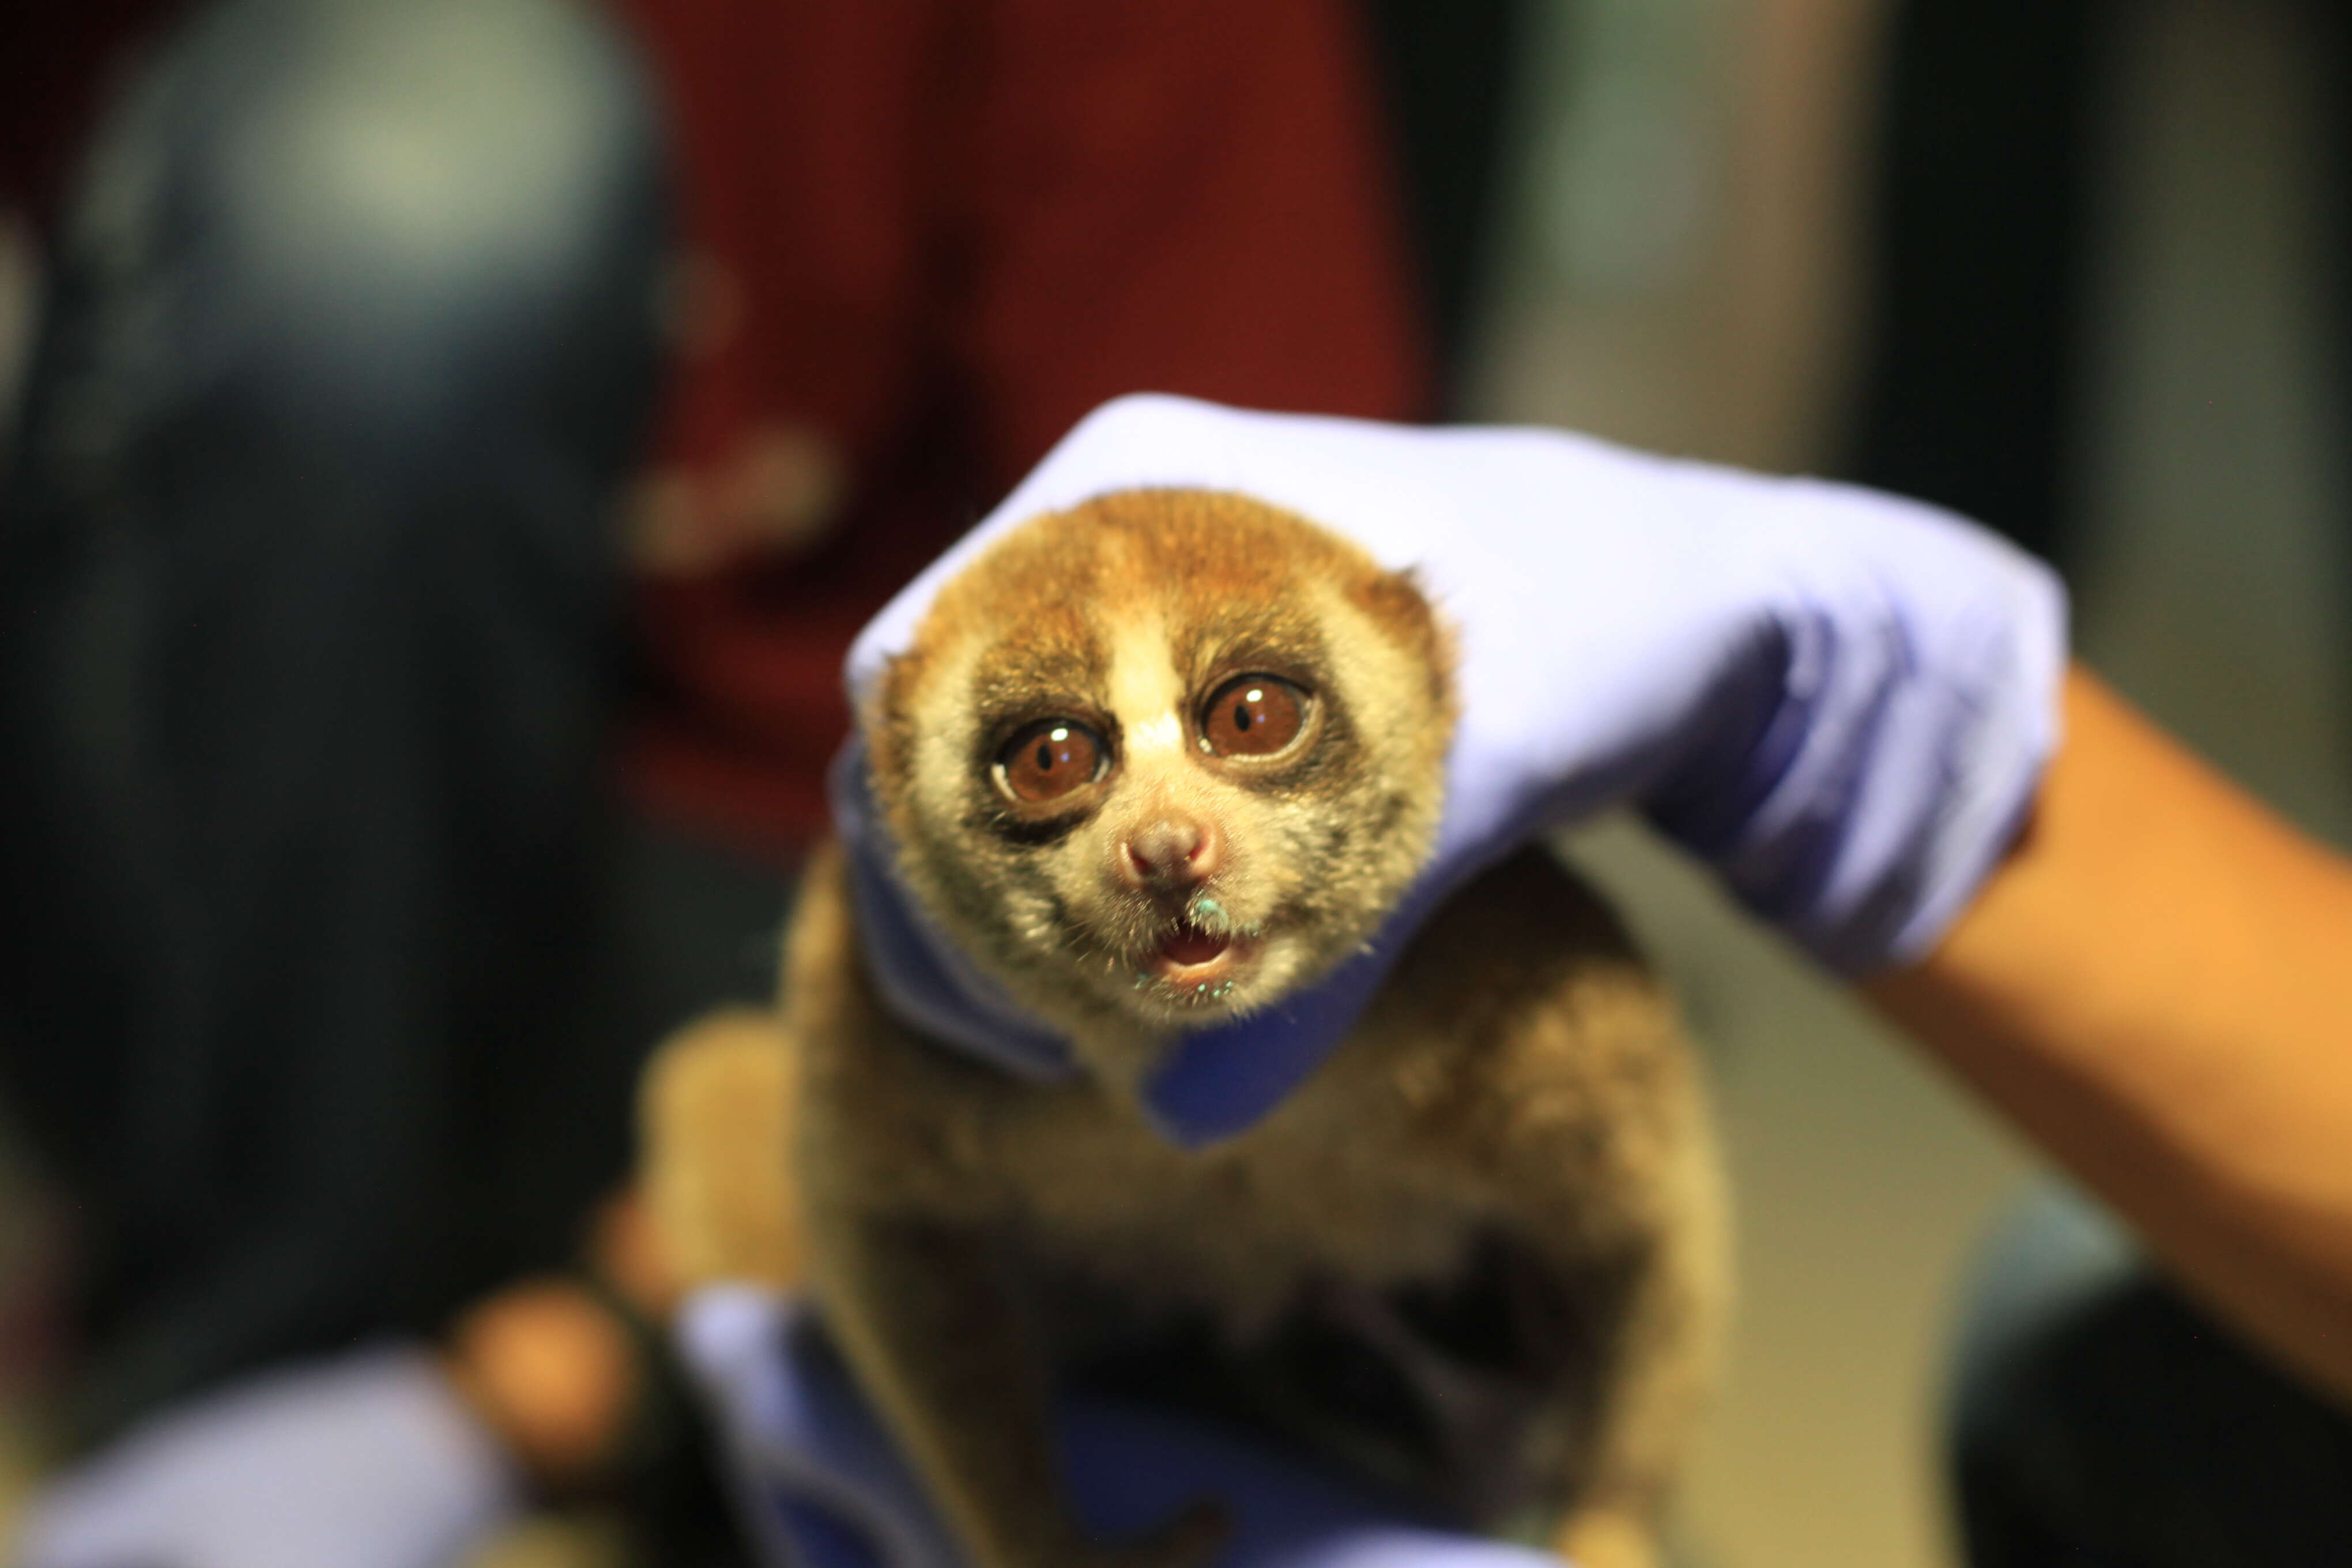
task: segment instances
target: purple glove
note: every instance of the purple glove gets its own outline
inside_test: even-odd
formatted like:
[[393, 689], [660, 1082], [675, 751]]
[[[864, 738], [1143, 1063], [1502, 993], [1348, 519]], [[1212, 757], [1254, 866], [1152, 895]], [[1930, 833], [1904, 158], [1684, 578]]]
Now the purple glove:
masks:
[[428, 1354], [411, 1346], [384, 1346], [261, 1376], [158, 1415], [36, 1495], [8, 1560], [23, 1568], [444, 1568], [520, 1509], [520, 1486], [501, 1447], [460, 1403]]
[[[1934, 509], [1857, 489], [1662, 459], [1561, 433], [1508, 429], [1416, 429], [1344, 420], [1244, 413], [1160, 395], [1108, 404], [1073, 431], [1005, 502], [885, 608], [853, 647], [846, 674], [855, 701], [910, 638], [938, 588], [992, 540], [1028, 519], [1118, 489], [1176, 486], [1242, 491], [1349, 537], [1389, 568], [1411, 568], [1459, 636], [1462, 716], [1453, 742], [1440, 843], [1421, 880], [1367, 952], [1266, 1013], [1183, 1037], [1150, 1089], [1149, 1101], [1171, 1138], [1195, 1144], [1244, 1130], [1303, 1079], [1348, 1030], [1420, 921], [1448, 893], [1534, 835], [1622, 801], [1638, 803], [1660, 828], [1715, 868], [1741, 900], [1835, 970], [1853, 974], [1921, 956], [1956, 917], [2014, 836], [2054, 744], [2065, 639], [2063, 595], [2052, 574], [1995, 538]], [[1062, 1044], [949, 950], [898, 891], [855, 742], [835, 772], [836, 821], [857, 856], [859, 910], [887, 1005], [930, 1034], [1033, 1075], [1071, 1071]]]
[[[915, 1481], [803, 1308], [747, 1286], [710, 1286], [690, 1299], [677, 1319], [679, 1353], [712, 1410], [740, 1510], [765, 1561], [795, 1568], [955, 1568], [961, 1562]], [[1192, 1419], [1109, 1400], [1065, 1398], [1058, 1410], [1066, 1471], [1080, 1519], [1110, 1539], [1145, 1532], [1202, 1496], [1222, 1500], [1233, 1512], [1234, 1536], [1218, 1559], [1219, 1568], [1559, 1568], [1559, 1559], [1518, 1546], [1471, 1537], [1415, 1520], [1398, 1503], [1274, 1450]]]

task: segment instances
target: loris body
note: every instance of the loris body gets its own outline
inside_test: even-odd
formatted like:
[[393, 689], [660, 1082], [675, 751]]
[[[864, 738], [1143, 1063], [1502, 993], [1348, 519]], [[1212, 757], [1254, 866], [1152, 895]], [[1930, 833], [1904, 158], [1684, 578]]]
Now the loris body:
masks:
[[[949, 584], [864, 714], [875, 795], [913, 902], [977, 964], [1070, 1040], [1084, 1075], [1042, 1087], [920, 1038], [880, 1005], [860, 961], [845, 865], [829, 856], [814, 868], [787, 946], [786, 1026], [800, 1053], [795, 1155], [816, 1287], [842, 1347], [982, 1568], [1205, 1562], [1216, 1531], [1199, 1516], [1126, 1547], [1083, 1541], [1056, 1489], [1044, 1415], [1049, 1373], [1140, 1345], [1204, 1345], [1255, 1402], [1498, 1529], [1548, 1515], [1589, 1568], [1648, 1562], [1658, 1510], [1706, 1368], [1717, 1313], [1718, 1223], [1703, 1108], [1670, 1010], [1611, 917], [1549, 859], [1529, 853], [1485, 874], [1432, 918], [1347, 1041], [1260, 1125], [1203, 1152], [1177, 1149], [1147, 1124], [1138, 1092], [1177, 1034], [1260, 1010], [1318, 978], [1370, 938], [1426, 860], [1437, 828], [1453, 713], [1448, 637], [1412, 584], [1306, 522], [1238, 497], [1136, 490], [1024, 524]], [[1367, 1405], [1362, 1378], [1318, 1381], [1318, 1346], [1336, 1335], [1387, 1370]]]

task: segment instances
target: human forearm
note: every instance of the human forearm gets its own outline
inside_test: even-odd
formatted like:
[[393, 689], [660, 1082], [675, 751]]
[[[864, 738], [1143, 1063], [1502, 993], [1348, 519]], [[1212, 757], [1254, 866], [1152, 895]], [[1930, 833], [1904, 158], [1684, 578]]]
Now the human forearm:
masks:
[[2352, 1398], [2352, 867], [2286, 826], [2138, 717], [2095, 679], [2077, 670], [2067, 685], [2065, 736], [2023, 838], [1927, 961], [1869, 984], [1872, 999], [2127, 1217], [2185, 1282], [2289, 1363]]

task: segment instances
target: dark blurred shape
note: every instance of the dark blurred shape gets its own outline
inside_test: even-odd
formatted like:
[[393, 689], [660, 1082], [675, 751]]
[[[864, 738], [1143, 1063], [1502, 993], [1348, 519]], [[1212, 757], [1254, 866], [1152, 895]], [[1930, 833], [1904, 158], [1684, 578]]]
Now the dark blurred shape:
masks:
[[[837, 669], [855, 628], [1098, 401], [1143, 387], [1275, 406], [1400, 418], [1426, 410], [1426, 377], [1352, 9], [1346, 0], [1241, 0], [1132, 9], [1074, 0], [863, 6], [811, 0], [626, 0], [638, 49], [572, 0], [247, 0], [137, 6], [6, 18], [37, 89], [0, 98], [0, 202], [58, 187], [30, 378], [0, 513], [0, 1083], [77, 1202], [95, 1258], [85, 1304], [96, 1355], [79, 1433], [89, 1437], [247, 1369], [376, 1333], [432, 1331], [461, 1302], [572, 1255], [587, 1205], [625, 1173], [631, 1079], [659, 1032], [719, 999], [764, 991], [792, 859], [824, 823], [822, 771], [846, 725]], [[654, 468], [640, 469], [664, 346], [677, 351]]]
[[2096, 136], [2113, 83], [2119, 6], [2111, 0], [1901, 0], [1889, 21], [1872, 230], [1874, 296], [1850, 471], [1861, 482], [1937, 502], [1990, 525], [2047, 560], [2066, 563], [2078, 504], [2085, 259], [2097, 217]]
[[45, 223], [62, 201], [68, 174], [127, 58], [183, 7], [179, 0], [83, 0], [72, 5], [13, 4], [0, 7], [0, 203], [18, 203]]
[[593, 817], [614, 616], [607, 510], [652, 406], [657, 343], [649, 302], [663, 247], [657, 135], [636, 69], [591, 15], [559, 0], [240, 0], [192, 15], [110, 114], [52, 257], [0, 555], [0, 1057], [16, 1111], [88, 1206], [89, 1326], [105, 1350], [82, 1407], [89, 1433], [250, 1366], [405, 1324], [422, 1330], [520, 1265], [568, 1256], [579, 1205], [619, 1173], [620, 1130], [591, 1109], [623, 1097], [637, 1047], [580, 1010], [592, 958]]
[[1507, 191], [1514, 163], [1507, 155], [1520, 87], [1520, 62], [1534, 25], [1526, 0], [1368, 0], [1367, 11], [1404, 195], [1412, 249], [1432, 324], [1444, 410], [1456, 413], [1464, 368], [1492, 263], [1500, 197]]
[[2352, 1562], [2352, 1415], [2319, 1399], [2212, 1321], [2157, 1274], [2113, 1224], [2074, 1198], [2048, 1190], [2027, 1204], [1981, 1259], [1953, 1411], [1953, 1464], [1963, 1544], [1971, 1568], [2284, 1568]]
[[[2122, 54], [2142, 9], [2114, 0], [1900, 0], [1888, 30], [1874, 225], [1875, 293], [1852, 462], [1853, 477], [1973, 515], [2065, 570], [2075, 569], [2085, 488], [2086, 365], [2109, 138]], [[2063, 1563], [2095, 1568], [2261, 1568], [2352, 1559], [2352, 1418], [2240, 1343], [2155, 1273], [2111, 1225], [2071, 1199], [2039, 1198], [1995, 1245], [1981, 1273], [1954, 1398], [1950, 1455], [1966, 1556], [1978, 1568]], [[2333, 100], [2336, 199], [2324, 273], [2336, 288], [2338, 322], [2352, 326], [2352, 26], [2340, 5], [2306, 6]], [[2235, 520], [2217, 515], [2209, 526], [2222, 537]]]
[[[2091, 265], [2103, 223], [2102, 167], [2122, 50], [2138, 8], [2115, 0], [1901, 0], [1888, 29], [1871, 235], [1875, 289], [1849, 468], [1857, 480], [1935, 501], [1982, 521], [2067, 571], [2073, 569], [2083, 496]], [[2321, 271], [2334, 290], [2339, 374], [2352, 365], [2352, 16], [2339, 5], [2306, 3], [2305, 22], [2321, 52], [2336, 193], [2324, 225], [2329, 253]]]

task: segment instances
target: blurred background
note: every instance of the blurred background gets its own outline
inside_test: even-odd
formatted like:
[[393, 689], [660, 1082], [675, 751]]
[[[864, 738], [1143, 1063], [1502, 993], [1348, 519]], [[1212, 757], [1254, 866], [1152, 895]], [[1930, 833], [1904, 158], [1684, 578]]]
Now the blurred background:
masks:
[[[2078, 652], [2135, 700], [2305, 826], [2342, 845], [2352, 828], [2346, 455], [2340, 83], [2312, 8], [2225, 0], [2155, 0], [2102, 8], [2113, 58], [2086, 155], [2096, 209], [2085, 216], [2071, 420], [2076, 444], [2064, 503]], [[1599, 0], [1546, 11], [1545, 79], [1526, 110], [1523, 174], [1470, 396], [1478, 417], [1555, 423], [1773, 470], [1850, 471], [1870, 382], [1876, 245], [1866, 216], [1882, 170], [1891, 13], [1864, 0]], [[1674, 972], [1716, 1062], [1739, 1216], [1741, 1305], [1727, 1395], [1715, 1419], [1689, 1500], [1693, 1540], [1723, 1568], [1948, 1564], [1956, 1561], [1934, 1437], [1970, 1251], [2035, 1177], [2035, 1159], [1893, 1036], [1748, 926], [1635, 829], [1591, 833], [1575, 848], [1628, 906]], [[1968, 265], [1995, 269], [2026, 237], [1988, 222]], [[2024, 12], [1996, 4], [1973, 18], [1990, 49]], [[2036, 52], [2028, 43], [2013, 68], [2030, 81]], [[1964, 91], [1956, 68], [1927, 89]]]
[[[1937, 493], [2055, 553], [2074, 586], [2079, 650], [2125, 692], [2299, 822], [2341, 845], [2352, 832], [2352, 716], [2346, 700], [2352, 501], [2346, 492], [2346, 147], [2341, 41], [2325, 8], [2266, 0], [1894, 7], [1878, 0], [1541, 0], [1449, 10], [1434, 1], [1366, 9], [1376, 42], [1366, 68], [1385, 97], [1425, 310], [1430, 402], [1465, 418], [1570, 426], [1644, 447], [1781, 471], [1846, 473]], [[2033, 1160], [1918, 1058], [1627, 823], [1578, 832], [1569, 848], [1617, 894], [1674, 976], [1713, 1058], [1739, 1219], [1741, 1301], [1729, 1378], [1685, 1500], [1685, 1544], [1710, 1568], [1944, 1568], [1957, 1562], [1937, 1469], [1936, 1420], [1970, 1248], [2036, 1178]], [[57, 1281], [86, 1245], [52, 1173], [19, 1159], [0, 1187], [0, 1397], [12, 1403], [22, 1477], [66, 1334]], [[708, 910], [733, 964], [787, 880], [772, 842], [730, 871], [718, 833], [631, 850], [627, 876]], [[841, 480], [838, 458], [785, 431], [744, 459], [733, 528], [788, 538]], [[0, 226], [0, 411], [26, 382], [42, 260], [29, 213]], [[641, 568], [689, 578], [701, 562], [659, 468], [631, 503]], [[742, 795], [654, 745], [653, 794], [740, 823]], [[739, 284], [672, 277], [672, 342], [724, 331]], [[1949, 428], [1968, 437], [1924, 459], [1906, 433]], [[0, 49], [0, 92], [46, 67]], [[1935, 32], [1937, 10], [1966, 12], [1958, 43]]]

